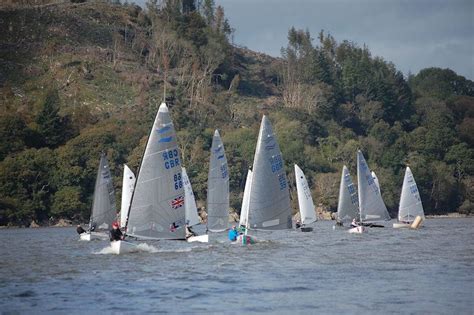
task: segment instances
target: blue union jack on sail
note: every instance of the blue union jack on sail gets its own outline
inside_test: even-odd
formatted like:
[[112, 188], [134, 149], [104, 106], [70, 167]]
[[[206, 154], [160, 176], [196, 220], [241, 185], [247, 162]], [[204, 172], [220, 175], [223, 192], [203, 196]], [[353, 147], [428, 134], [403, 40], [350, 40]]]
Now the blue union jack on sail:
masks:
[[182, 196], [180, 196], [176, 198], [171, 201], [171, 206], [173, 209], [177, 209], [183, 206], [184, 204], [184, 197]]

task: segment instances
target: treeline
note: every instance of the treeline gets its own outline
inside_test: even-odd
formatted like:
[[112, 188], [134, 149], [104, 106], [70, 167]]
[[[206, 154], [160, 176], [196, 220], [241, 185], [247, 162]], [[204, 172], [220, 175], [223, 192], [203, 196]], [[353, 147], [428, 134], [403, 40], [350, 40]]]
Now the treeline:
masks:
[[[360, 147], [379, 178], [384, 199], [393, 215], [397, 210], [404, 166], [408, 164], [413, 170], [427, 213], [473, 212], [473, 141], [474, 83], [447, 69], [426, 69], [407, 79], [390, 63], [371, 55], [369, 49], [347, 41], [339, 43], [329, 34], [319, 33], [316, 45], [308, 31], [290, 29], [288, 36], [288, 46], [282, 49], [282, 58], [276, 59], [232, 46], [229, 41], [232, 31], [222, 7], [216, 6], [213, 0], [148, 1], [146, 11], [134, 5], [114, 5], [103, 3], [66, 4], [42, 8], [0, 12], [0, 27], [9, 31], [0, 34], [0, 63], [2, 99], [0, 122], [0, 225], [54, 221], [61, 217], [85, 222], [89, 215], [94, 183], [100, 152], [107, 152], [119, 201], [123, 166], [126, 162], [136, 173], [151, 124], [164, 94], [172, 112], [184, 162], [200, 205], [205, 205], [209, 151], [214, 129], [219, 128], [223, 137], [229, 163], [232, 208], [239, 212], [246, 172], [252, 162], [261, 112], [269, 114], [283, 152], [290, 183], [294, 183], [292, 163], [298, 163], [307, 174], [316, 202], [329, 209], [336, 209], [341, 165], [347, 164], [355, 176], [355, 151]], [[296, 212], [296, 194], [292, 191], [293, 203]]]

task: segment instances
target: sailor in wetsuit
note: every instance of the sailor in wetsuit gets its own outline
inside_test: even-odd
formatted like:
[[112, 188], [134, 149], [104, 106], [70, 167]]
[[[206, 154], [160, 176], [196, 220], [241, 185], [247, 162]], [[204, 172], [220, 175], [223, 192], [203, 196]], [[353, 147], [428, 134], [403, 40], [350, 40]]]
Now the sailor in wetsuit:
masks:
[[236, 241], [239, 235], [239, 232], [237, 230], [235, 225], [229, 230], [228, 237], [230, 241]]
[[124, 236], [119, 228], [119, 226], [117, 222], [113, 222], [112, 227], [112, 228], [110, 231], [110, 241], [116, 241], [123, 240], [124, 238]]
[[76, 230], [78, 234], [81, 234], [87, 232], [80, 226], [82, 225], [77, 225], [77, 229]]

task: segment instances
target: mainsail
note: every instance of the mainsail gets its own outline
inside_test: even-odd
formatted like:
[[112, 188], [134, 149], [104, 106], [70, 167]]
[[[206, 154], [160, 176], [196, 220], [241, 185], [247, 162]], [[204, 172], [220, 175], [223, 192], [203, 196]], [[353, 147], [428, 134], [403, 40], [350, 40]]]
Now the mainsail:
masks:
[[90, 230], [109, 229], [116, 217], [116, 207], [114, 190], [111, 173], [105, 153], [101, 153], [100, 161], [96, 179], [93, 200], [92, 212], [90, 220]]
[[406, 170], [403, 183], [400, 202], [399, 208], [398, 219], [399, 221], [408, 222], [413, 222], [416, 217], [419, 216], [424, 220], [424, 212], [419, 192], [417, 186], [410, 168], [407, 166]]
[[134, 174], [127, 165], [124, 164], [124, 168], [122, 188], [122, 198], [121, 202], [120, 221], [120, 227], [122, 228], [126, 226], [127, 216], [129, 209], [135, 183], [136, 178]]
[[298, 200], [300, 212], [301, 220], [301, 224], [309, 224], [317, 220], [316, 215], [315, 208], [309, 187], [305, 176], [302, 170], [295, 163], [295, 173], [297, 189]]
[[229, 212], [229, 178], [227, 161], [223, 144], [218, 130], [215, 130], [212, 142], [208, 180], [207, 205], [208, 214], [207, 221], [207, 229], [214, 232], [224, 231], [228, 228]]
[[390, 216], [381, 196], [380, 191], [376, 184], [369, 168], [361, 151], [358, 149], [357, 156], [358, 189], [360, 213], [360, 218], [362, 222], [367, 222], [386, 221], [390, 220]]
[[193, 226], [200, 223], [200, 219], [198, 213], [194, 195], [190, 181], [187, 174], [186, 169], [182, 166], [182, 178], [184, 187], [185, 195], [185, 201], [184, 201], [186, 222], [189, 226]]
[[269, 119], [264, 115], [261, 123], [252, 170], [253, 172], [249, 197], [248, 224], [250, 228], [257, 229], [283, 229], [292, 228], [291, 211], [288, 186], [285, 172], [283, 159]]
[[359, 221], [359, 211], [358, 196], [357, 191], [350, 175], [348, 168], [344, 164], [342, 172], [339, 192], [339, 196], [337, 212], [337, 218], [342, 222], [346, 223], [351, 221], [355, 218]]
[[250, 193], [252, 178], [252, 170], [248, 170], [245, 187], [244, 190], [243, 200], [241, 208], [239, 224], [242, 226], [248, 227], [248, 215], [249, 203]]
[[185, 239], [185, 231], [184, 227], [185, 221], [184, 192], [182, 178], [180, 154], [177, 144], [176, 133], [166, 104], [162, 103], [157, 114], [151, 131], [148, 140], [139, 171], [129, 213], [127, 233], [138, 238], [151, 239]]

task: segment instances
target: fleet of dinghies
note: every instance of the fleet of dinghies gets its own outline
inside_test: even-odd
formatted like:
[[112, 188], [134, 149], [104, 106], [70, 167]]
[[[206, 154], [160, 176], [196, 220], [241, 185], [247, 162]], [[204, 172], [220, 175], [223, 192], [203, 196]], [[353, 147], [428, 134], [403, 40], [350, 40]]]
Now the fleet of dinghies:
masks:
[[[124, 165], [120, 219], [120, 225], [133, 242], [127, 240], [111, 241], [112, 252], [119, 254], [136, 251], [139, 241], [156, 240], [185, 240], [187, 228], [201, 223], [190, 181], [182, 163], [175, 130], [166, 104], [162, 103], [155, 118], [146, 146], [136, 178], [128, 166]], [[290, 201], [289, 187], [285, 171], [283, 157], [268, 117], [264, 115], [261, 122], [252, 169], [248, 170], [243, 197], [239, 223], [241, 232], [235, 243], [252, 244], [258, 240], [253, 236], [248, 231], [291, 229], [293, 225]], [[345, 164], [342, 170], [335, 227], [348, 227], [351, 221], [350, 233], [362, 233], [367, 231], [366, 227], [384, 227], [380, 223], [391, 219], [382, 197], [377, 177], [369, 168], [362, 152], [357, 150], [357, 190]], [[208, 178], [207, 205], [208, 216], [205, 235], [188, 236], [188, 242], [209, 242], [209, 232], [220, 232], [228, 230], [229, 214], [229, 172], [223, 142], [217, 129], [212, 141]], [[89, 239], [108, 236], [99, 230], [108, 230], [116, 218], [114, 191], [110, 171], [106, 157], [102, 154], [100, 160], [95, 187], [91, 218], [88, 232], [81, 234], [81, 239]], [[399, 223], [394, 223], [394, 227], [419, 227], [424, 217], [420, 196], [411, 169], [407, 167], [403, 183], [398, 217]], [[317, 221], [315, 208], [308, 182], [301, 168], [294, 164], [299, 209], [303, 231], [313, 231], [307, 225]]]

